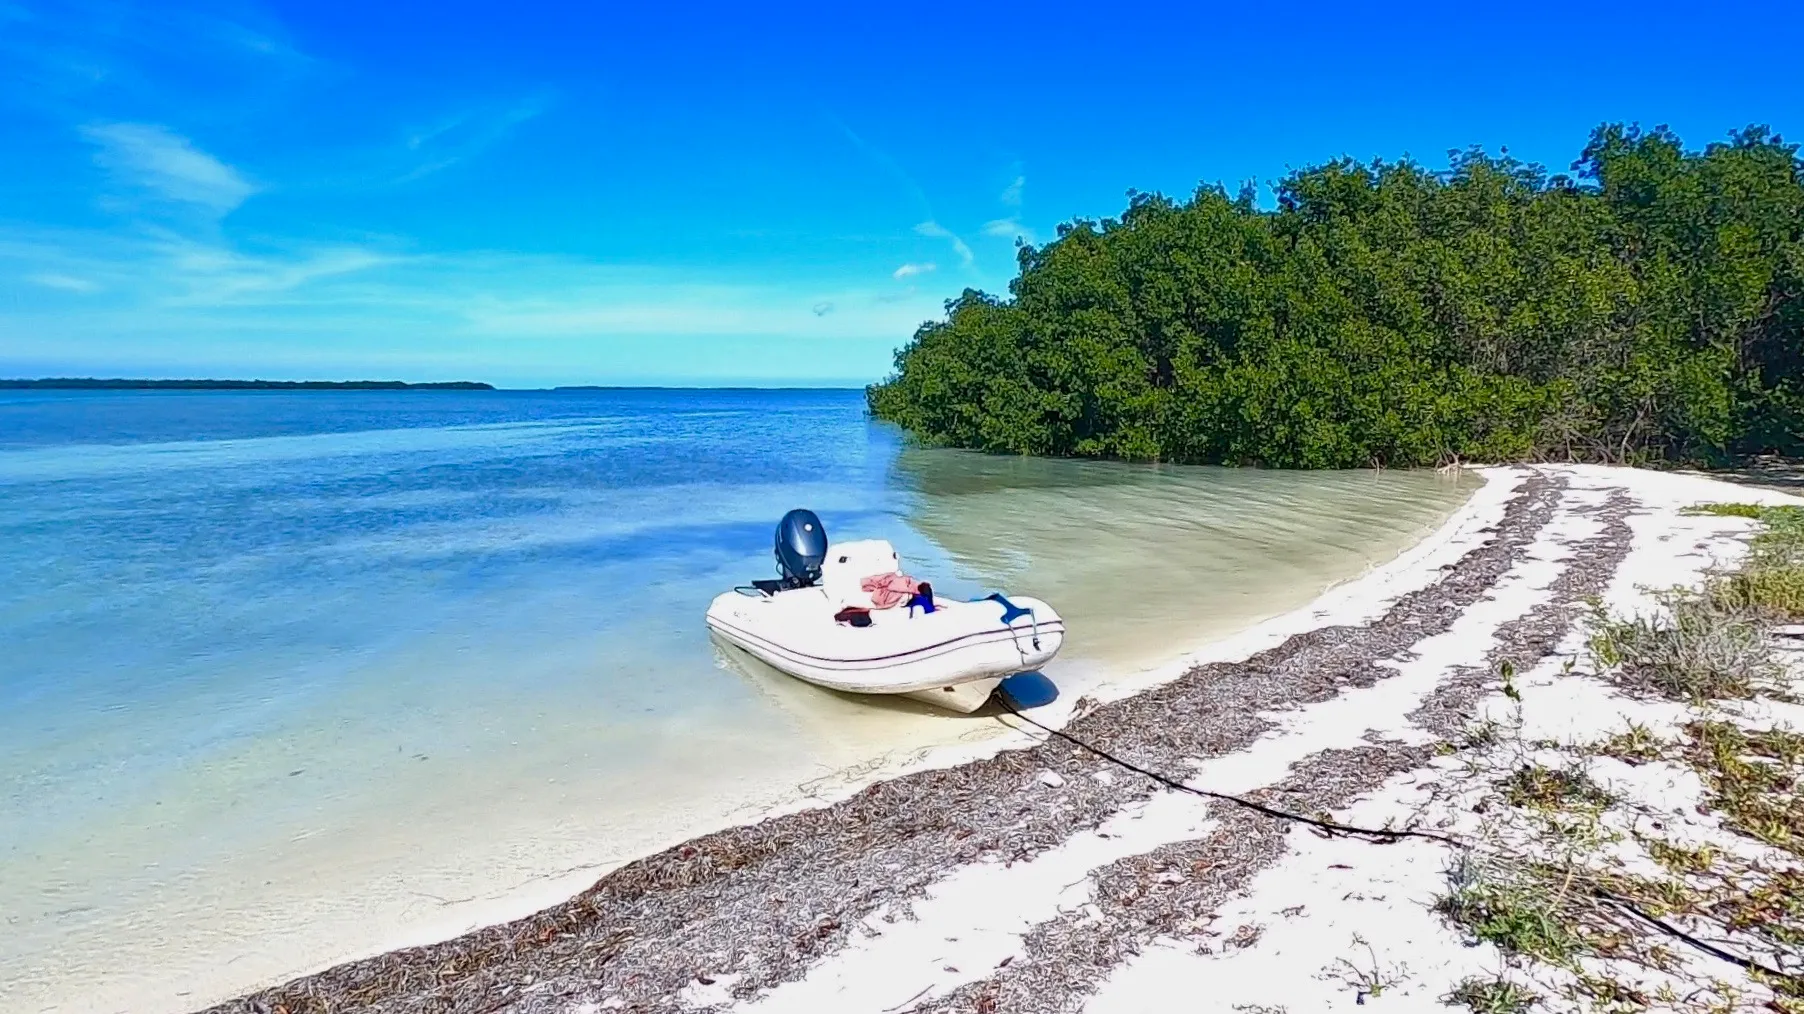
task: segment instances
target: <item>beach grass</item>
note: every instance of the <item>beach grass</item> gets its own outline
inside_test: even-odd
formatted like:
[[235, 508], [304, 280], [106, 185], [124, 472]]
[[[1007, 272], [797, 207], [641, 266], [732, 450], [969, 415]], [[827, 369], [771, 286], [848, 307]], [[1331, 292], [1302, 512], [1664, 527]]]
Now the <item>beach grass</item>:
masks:
[[1506, 954], [1532, 957], [1563, 965], [1573, 961], [1584, 949], [1584, 937], [1574, 926], [1580, 920], [1569, 908], [1571, 900], [1547, 870], [1532, 864], [1518, 865], [1476, 855], [1461, 856], [1449, 871], [1451, 890], [1438, 901], [1435, 909], [1454, 923], [1465, 928], [1476, 940], [1495, 945]]
[[1592, 622], [1591, 653], [1599, 666], [1616, 670], [1633, 689], [1678, 700], [1747, 699], [1778, 682], [1777, 664], [1765, 639], [1764, 618], [1757, 612], [1737, 606], [1728, 596], [1713, 594], [1711, 589], [1676, 589], [1658, 594], [1659, 612], [1622, 618], [1596, 612]]
[[1574, 806], [1608, 806], [1614, 798], [1598, 785], [1581, 769], [1575, 766], [1556, 768], [1537, 763], [1522, 765], [1505, 778], [1501, 785], [1505, 798], [1511, 805], [1551, 810]]
[[1706, 504], [1687, 509], [1690, 514], [1754, 518], [1760, 527], [1741, 566], [1709, 575], [1701, 587], [1669, 589], [1654, 596], [1658, 609], [1654, 614], [1616, 618], [1595, 605], [1591, 622], [1590, 652], [1598, 666], [1614, 671], [1634, 689], [1686, 701], [1745, 699], [1779, 691], [1783, 673], [1767, 634], [1776, 625], [1804, 617], [1804, 509], [1736, 504]]
[[[1477, 940], [1495, 945], [1517, 971], [1552, 968], [1564, 999], [1585, 1010], [1695, 1009], [1651, 990], [1647, 983], [1681, 974], [1678, 952], [1694, 946], [1682, 933], [1660, 927], [1686, 927], [1693, 938], [1733, 942], [1732, 949], [1751, 956], [1750, 980], [1772, 992], [1765, 1010], [1804, 1013], [1804, 850], [1804, 732], [1752, 719], [1722, 703], [1785, 697], [1791, 671], [1772, 637], [1775, 627], [1804, 614], [1804, 516], [1796, 509], [1712, 503], [1684, 513], [1754, 519], [1758, 528], [1740, 565], [1707, 574], [1702, 586], [1659, 592], [1654, 616], [1616, 617], [1594, 601], [1589, 628], [1589, 653], [1597, 675], [1632, 693], [1683, 702], [1692, 718], [1660, 731], [1638, 721], [1560, 762], [1543, 756], [1555, 744], [1508, 741], [1512, 728], [1492, 721], [1466, 740], [1481, 753], [1521, 758], [1490, 784], [1507, 809], [1497, 815], [1485, 848], [1455, 862], [1436, 910]], [[1664, 823], [1633, 820], [1634, 804], [1616, 799], [1585, 770], [1586, 756], [1632, 765], [1663, 764], [1689, 773], [1703, 789], [1696, 809], [1722, 831], [1707, 840], [1670, 838]], [[1537, 1002], [1533, 994], [1502, 975], [1464, 980], [1445, 1002], [1477, 1012], [1521, 1012]], [[1743, 1009], [1733, 987], [1717, 982], [1705, 990], [1727, 1009]], [[1646, 864], [1623, 865], [1624, 849], [1645, 856]]]
[[1475, 1014], [1523, 1014], [1539, 1001], [1539, 996], [1527, 987], [1499, 978], [1472, 977], [1460, 982], [1443, 1001], [1449, 1006], [1463, 1007]]

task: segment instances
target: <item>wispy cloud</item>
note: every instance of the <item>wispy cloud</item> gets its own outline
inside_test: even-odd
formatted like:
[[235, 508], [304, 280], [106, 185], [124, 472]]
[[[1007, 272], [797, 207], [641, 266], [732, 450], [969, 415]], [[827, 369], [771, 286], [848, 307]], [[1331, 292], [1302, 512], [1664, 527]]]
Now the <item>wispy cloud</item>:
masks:
[[931, 205], [924, 191], [910, 174], [887, 152], [866, 140], [841, 120], [829, 113], [828, 118], [844, 137], [858, 150], [892, 177], [905, 191], [917, 206], [919, 213], [932, 218], [933, 213]]
[[969, 246], [958, 236], [934, 220], [928, 220], [915, 226], [915, 232], [923, 236], [947, 239], [960, 258], [963, 265], [968, 267], [974, 262], [974, 255]]
[[964, 240], [938, 222], [926, 193], [900, 163], [886, 152], [864, 139], [843, 122], [828, 114], [830, 120], [854, 147], [869, 158], [897, 181], [911, 198], [925, 219], [914, 227], [916, 234], [948, 240], [963, 267], [970, 267], [975, 260], [974, 253]]
[[899, 280], [932, 272], [937, 270], [937, 264], [932, 262], [916, 263], [911, 263], [902, 264], [892, 273], [892, 277]]
[[[529, 284], [521, 265], [500, 270], [509, 277], [492, 289], [450, 299], [449, 305], [463, 333], [485, 336], [504, 336], [512, 340], [580, 338], [634, 340], [695, 337], [845, 337], [893, 342], [913, 329], [922, 310], [931, 315], [938, 305], [923, 297], [900, 308], [889, 308], [878, 292], [850, 289], [813, 304], [799, 303], [780, 287], [742, 281], [709, 281], [646, 270], [623, 270], [594, 265], [546, 262], [534, 270]], [[544, 275], [558, 275], [565, 287], [555, 295], [547, 294]], [[446, 266], [462, 274], [473, 266]]]
[[984, 234], [988, 236], [1015, 239], [1031, 244], [1036, 243], [1036, 234], [1013, 217], [988, 221], [983, 227]]
[[507, 105], [478, 107], [450, 114], [431, 124], [408, 131], [403, 140], [405, 148], [419, 158], [418, 163], [394, 182], [402, 183], [414, 181], [455, 165], [487, 149], [507, 137], [516, 127], [541, 115], [549, 108], [552, 96], [547, 92], [539, 92]]
[[211, 35], [224, 44], [260, 58], [297, 66], [311, 65], [316, 62], [314, 58], [298, 49], [277, 26], [260, 30], [238, 22], [229, 20], [219, 20], [197, 27], [195, 35]]
[[259, 189], [235, 169], [194, 145], [189, 139], [159, 124], [121, 123], [94, 123], [81, 128], [82, 136], [99, 147], [94, 159], [119, 182], [160, 199], [201, 208], [218, 215], [226, 215]]
[[[324, 295], [320, 287], [379, 269], [405, 266], [412, 258], [378, 248], [343, 244], [309, 244], [278, 246], [250, 251], [218, 239], [183, 235], [164, 228], [138, 226], [130, 230], [106, 231], [0, 229], [0, 278], [15, 277], [42, 289], [94, 295], [95, 307], [129, 308], [150, 318], [169, 311], [182, 313], [289, 307], [318, 300]], [[24, 309], [29, 307], [23, 293], [14, 293]], [[346, 295], [341, 289], [331, 295], [336, 300]]]
[[78, 293], [88, 293], [98, 291], [100, 287], [98, 283], [88, 279], [58, 272], [34, 272], [24, 276], [24, 280], [32, 284], [46, 288]]
[[[84, 369], [123, 370], [142, 364], [196, 363], [230, 372], [280, 366], [295, 357], [342, 372], [380, 361], [438, 376], [445, 369], [489, 379], [528, 376], [666, 377], [687, 351], [695, 354], [700, 373], [753, 374], [761, 351], [797, 340], [823, 342], [818, 369], [834, 377], [876, 376], [886, 368], [894, 345], [941, 310], [938, 296], [891, 284], [811, 291], [777, 281], [505, 252], [432, 255], [405, 253], [400, 244], [240, 246], [214, 233], [186, 237], [167, 230], [32, 230], [0, 227], [0, 298], [0, 333], [20, 337], [0, 352], [0, 362], [82, 363]], [[79, 312], [71, 312], [67, 280], [90, 284]]]
[[263, 255], [249, 254], [233, 248], [191, 240], [167, 238], [157, 243], [154, 252], [170, 277], [180, 283], [162, 299], [165, 305], [206, 307], [266, 305], [314, 283], [399, 263], [403, 258], [361, 246], [343, 245], [304, 248]]
[[1021, 205], [1026, 181], [1024, 175], [1017, 175], [1000, 194], [999, 199], [1003, 204], [1017, 207]]

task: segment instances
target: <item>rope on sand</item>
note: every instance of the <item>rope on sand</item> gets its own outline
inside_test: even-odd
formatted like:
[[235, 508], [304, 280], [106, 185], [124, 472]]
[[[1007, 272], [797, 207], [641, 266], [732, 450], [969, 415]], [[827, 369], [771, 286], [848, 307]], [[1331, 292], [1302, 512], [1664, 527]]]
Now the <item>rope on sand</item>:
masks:
[[1054, 737], [1069, 743], [1128, 770], [1154, 780], [1168, 787], [1202, 797], [1231, 803], [1276, 819], [1287, 820], [1315, 827], [1332, 835], [1345, 835], [1390, 843], [1405, 838], [1420, 838], [1460, 847], [1467, 847], [1465, 843], [1454, 837], [1434, 832], [1409, 829], [1367, 828], [1341, 824], [1286, 811], [1235, 795], [1199, 788], [1143, 767], [1084, 741], [1063, 731], [1041, 723], [1018, 710], [1005, 694], [998, 694], [997, 699], [1010, 714]]
[[[1269, 806], [1243, 797], [1196, 787], [1133, 763], [1068, 733], [1040, 722], [1019, 710], [1004, 692], [995, 696], [1003, 708], [1016, 718], [1046, 733], [1134, 773], [1142, 775], [1170, 788], [1206, 798], [1233, 804], [1273, 818], [1312, 826], [1332, 836], [1354, 837], [1377, 843], [1392, 844], [1405, 838], [1418, 838], [1437, 842], [1469, 851], [1476, 851], [1470, 844], [1452, 836], [1421, 830], [1359, 827], [1306, 816]], [[1655, 929], [1704, 953], [1747, 970], [1784, 980], [1794, 980], [1798, 977], [1716, 947], [1647, 912], [1627, 899], [1601, 889], [1594, 889], [1592, 893], [1601, 900], [1627, 911]], [[998, 717], [998, 721], [1016, 731], [1021, 730]]]

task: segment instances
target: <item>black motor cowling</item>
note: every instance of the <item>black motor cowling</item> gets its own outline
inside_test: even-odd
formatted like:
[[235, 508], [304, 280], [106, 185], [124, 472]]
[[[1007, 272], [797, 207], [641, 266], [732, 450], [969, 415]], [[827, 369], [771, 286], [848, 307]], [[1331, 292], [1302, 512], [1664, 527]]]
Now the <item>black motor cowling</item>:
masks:
[[826, 533], [818, 517], [811, 510], [795, 509], [787, 513], [776, 528], [774, 550], [779, 573], [785, 587], [796, 588], [812, 586], [819, 580], [828, 545]]

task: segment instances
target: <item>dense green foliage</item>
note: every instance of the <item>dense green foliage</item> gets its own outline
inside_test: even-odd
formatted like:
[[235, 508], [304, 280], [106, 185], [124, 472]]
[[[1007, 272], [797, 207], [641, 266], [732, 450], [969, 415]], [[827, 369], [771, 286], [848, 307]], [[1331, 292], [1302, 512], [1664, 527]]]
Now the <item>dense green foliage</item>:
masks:
[[1796, 148], [1756, 126], [1700, 151], [1687, 151], [1670, 131], [1599, 127], [1568, 176], [1472, 150], [1437, 174], [1408, 161], [1365, 165], [1346, 159], [1295, 173], [1278, 185], [1275, 210], [1258, 209], [1252, 189], [1201, 188], [1187, 203], [1136, 193], [1120, 219], [1071, 222], [1046, 246], [1023, 246], [1008, 300], [969, 289], [897, 353], [895, 376], [867, 391], [872, 412], [932, 442], [1003, 452], [1299, 467], [1434, 464], [1454, 460], [1712, 461], [1754, 451], [1797, 452], [1804, 434], [1804, 174]]

